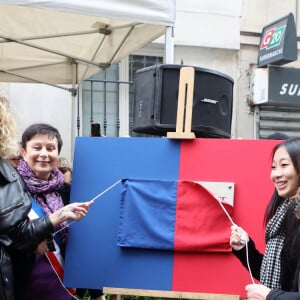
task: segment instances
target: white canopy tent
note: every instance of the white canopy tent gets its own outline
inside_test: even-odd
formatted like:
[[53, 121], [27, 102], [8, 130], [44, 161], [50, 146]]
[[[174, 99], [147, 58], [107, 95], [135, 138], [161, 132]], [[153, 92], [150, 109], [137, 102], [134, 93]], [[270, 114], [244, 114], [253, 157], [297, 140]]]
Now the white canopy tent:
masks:
[[[173, 47], [171, 34], [175, 19], [175, 0], [132, 0], [128, 1], [120, 0], [54, 0], [50, 1], [24, 0], [20, 1], [12, 0], [0, 0], [0, 82], [32, 82], [43, 83], [56, 86], [60, 84], [73, 84], [73, 88], [69, 90], [75, 94], [75, 86], [83, 80], [127, 56], [131, 53], [143, 47], [162, 35], [166, 32], [166, 62], [173, 62]], [[60, 85], [59, 88], [66, 88]]]

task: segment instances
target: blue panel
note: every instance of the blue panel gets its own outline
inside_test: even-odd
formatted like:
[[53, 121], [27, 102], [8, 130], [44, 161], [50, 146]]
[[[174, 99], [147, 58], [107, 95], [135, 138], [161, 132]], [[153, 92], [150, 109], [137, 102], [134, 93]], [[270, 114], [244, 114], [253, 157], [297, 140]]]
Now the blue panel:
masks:
[[[111, 287], [164, 290], [172, 290], [173, 264], [173, 252], [167, 251], [136, 249], [129, 248], [123, 249], [117, 246], [117, 238], [120, 215], [121, 184], [117, 184], [114, 188], [109, 190], [96, 200], [85, 219], [71, 225], [67, 248], [65, 266], [65, 286], [97, 288], [104, 286]], [[71, 198], [72, 202], [89, 200], [105, 190], [121, 179], [132, 178], [167, 180], [177, 180], [179, 171], [180, 141], [163, 138], [101, 138], [81, 137], [76, 139], [74, 162], [74, 169]]]

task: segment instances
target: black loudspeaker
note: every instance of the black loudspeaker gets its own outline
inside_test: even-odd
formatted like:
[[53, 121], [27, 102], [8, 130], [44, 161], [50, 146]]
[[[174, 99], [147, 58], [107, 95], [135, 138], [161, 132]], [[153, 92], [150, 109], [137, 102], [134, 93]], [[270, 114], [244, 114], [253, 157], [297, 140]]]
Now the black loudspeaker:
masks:
[[[177, 109], [179, 85], [180, 69], [184, 65], [173, 65], [161, 64], [141, 69], [136, 72], [135, 85], [135, 93], [134, 114], [133, 131], [153, 135], [165, 136], [167, 132], [176, 132], [176, 127]], [[232, 108], [233, 96], [233, 79], [226, 75], [212, 70], [202, 68], [194, 67], [195, 71], [192, 123], [192, 130], [197, 137], [231, 138], [231, 133]]]

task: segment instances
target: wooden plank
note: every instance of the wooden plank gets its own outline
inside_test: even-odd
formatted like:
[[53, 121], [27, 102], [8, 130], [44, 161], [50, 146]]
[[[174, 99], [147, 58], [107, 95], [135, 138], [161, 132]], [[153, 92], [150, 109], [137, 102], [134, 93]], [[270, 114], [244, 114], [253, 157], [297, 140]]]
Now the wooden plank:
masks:
[[179, 86], [178, 99], [177, 115], [176, 124], [176, 132], [168, 132], [167, 135], [168, 138], [189, 139], [195, 138], [195, 134], [191, 131], [192, 119], [193, 101], [194, 87], [194, 83], [195, 71], [193, 67], [182, 67], [180, 70]]
[[105, 294], [116, 295], [130, 295], [134, 296], [155, 297], [159, 298], [182, 299], [191, 299], [212, 300], [239, 300], [241, 296], [237, 295], [216, 294], [200, 293], [184, 292], [170, 291], [148, 290], [137, 289], [117, 288], [104, 287], [103, 290]]

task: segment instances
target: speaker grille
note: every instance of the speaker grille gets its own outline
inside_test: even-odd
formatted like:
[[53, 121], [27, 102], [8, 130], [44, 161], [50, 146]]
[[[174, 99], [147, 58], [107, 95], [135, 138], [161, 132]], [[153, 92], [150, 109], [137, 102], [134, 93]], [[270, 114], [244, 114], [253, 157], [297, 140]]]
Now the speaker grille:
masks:
[[[167, 132], [176, 130], [177, 103], [178, 99], [180, 69], [183, 65], [158, 65], [139, 70], [136, 74], [134, 126], [133, 130], [137, 132], [155, 135], [165, 136]], [[192, 130], [197, 137], [222, 137], [229, 138], [231, 134], [232, 104], [233, 92], [233, 80], [228, 76], [218, 72], [206, 69], [194, 67], [195, 73], [192, 124]]]

